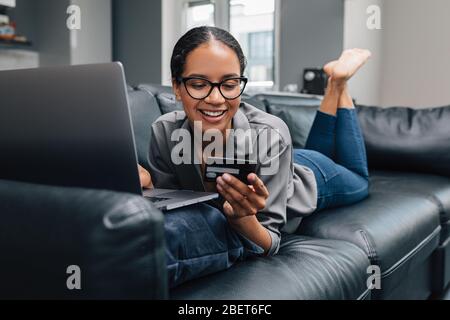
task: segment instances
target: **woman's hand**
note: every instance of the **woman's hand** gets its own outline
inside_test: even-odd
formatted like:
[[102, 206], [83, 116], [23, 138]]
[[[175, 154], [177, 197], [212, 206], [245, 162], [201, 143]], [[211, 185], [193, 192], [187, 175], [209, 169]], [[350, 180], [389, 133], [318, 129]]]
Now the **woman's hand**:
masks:
[[144, 188], [153, 188], [153, 186], [150, 174], [148, 171], [138, 164], [139, 175], [141, 187]]
[[266, 187], [260, 178], [256, 174], [252, 173], [247, 176], [248, 181], [251, 185], [246, 185], [238, 179], [231, 175], [225, 174], [217, 178], [217, 190], [226, 200], [223, 206], [224, 212], [228, 219], [237, 219], [249, 216], [253, 216], [257, 214], [257, 212], [265, 208], [267, 199], [269, 195], [269, 193]]

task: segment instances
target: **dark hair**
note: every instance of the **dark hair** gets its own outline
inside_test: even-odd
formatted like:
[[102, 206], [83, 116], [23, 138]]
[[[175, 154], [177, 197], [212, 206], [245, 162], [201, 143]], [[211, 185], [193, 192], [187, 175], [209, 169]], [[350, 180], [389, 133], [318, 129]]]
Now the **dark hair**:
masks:
[[234, 50], [238, 58], [240, 65], [241, 77], [246, 69], [246, 60], [241, 47], [237, 40], [227, 31], [216, 27], [204, 26], [200, 26], [192, 29], [185, 33], [177, 42], [173, 50], [171, 61], [171, 74], [173, 80], [179, 83], [179, 80], [183, 72], [188, 54], [199, 46], [212, 40], [216, 40], [221, 42], [233, 50]]

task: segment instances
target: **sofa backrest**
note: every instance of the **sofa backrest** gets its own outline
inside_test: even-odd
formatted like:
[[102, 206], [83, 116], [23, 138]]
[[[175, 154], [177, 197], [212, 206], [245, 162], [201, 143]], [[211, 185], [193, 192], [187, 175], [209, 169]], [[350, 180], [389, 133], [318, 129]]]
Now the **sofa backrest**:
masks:
[[374, 169], [421, 172], [442, 175], [450, 177], [450, 106], [422, 109], [415, 109], [404, 107], [395, 107], [385, 108], [370, 106], [358, 106], [357, 110], [360, 124], [364, 137], [367, 153], [369, 168]]
[[166, 86], [157, 84], [153, 84], [145, 83], [144, 84], [140, 84], [136, 87], [139, 89], [141, 89], [147, 91], [151, 93], [156, 97], [160, 94], [163, 93], [173, 93], [173, 91], [171, 86]]
[[138, 160], [141, 165], [148, 169], [149, 169], [149, 161], [148, 157], [149, 145], [151, 138], [151, 125], [161, 114], [161, 112], [157, 101], [154, 95], [150, 92], [145, 90], [132, 88], [128, 88], [128, 97], [135, 140], [137, 151]]
[[304, 148], [310, 130], [318, 108], [319, 108], [321, 101], [319, 97], [314, 96], [287, 94], [256, 94], [254, 99], [264, 102], [267, 112], [280, 118], [287, 124], [290, 131], [294, 149], [295, 148]]
[[[384, 108], [358, 105], [357, 109], [360, 125], [365, 139], [369, 168], [375, 169], [422, 172], [450, 176], [450, 106], [427, 109], [414, 109], [403, 107]], [[132, 117], [139, 161], [143, 166], [148, 168], [148, 151], [150, 139], [150, 126], [160, 115], [175, 110], [182, 110], [182, 105], [175, 98], [170, 87], [145, 84], [129, 90]], [[303, 148], [307, 138], [317, 110], [321, 102], [321, 98], [316, 96], [285, 94], [258, 94], [253, 96], [244, 95], [242, 100], [284, 120], [290, 130], [294, 148]]]

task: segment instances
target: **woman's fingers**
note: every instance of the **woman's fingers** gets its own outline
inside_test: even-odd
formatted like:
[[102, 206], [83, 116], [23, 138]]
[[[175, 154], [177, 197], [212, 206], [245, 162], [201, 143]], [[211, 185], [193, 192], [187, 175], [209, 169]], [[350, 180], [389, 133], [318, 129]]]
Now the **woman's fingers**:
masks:
[[230, 195], [225, 192], [219, 191], [226, 200], [223, 205], [224, 213], [228, 218], [234, 219], [244, 217], [249, 215], [249, 212], [233, 199]]
[[245, 184], [238, 179], [233, 176], [228, 174], [224, 174], [224, 175], [218, 178], [217, 180], [222, 186], [227, 188], [227, 190], [232, 189], [236, 191], [231, 194], [235, 196], [237, 201], [241, 201], [243, 197], [244, 198], [249, 198], [252, 202], [255, 194], [254, 191], [250, 189], [248, 185]]
[[269, 197], [269, 193], [264, 183], [263, 182], [256, 174], [252, 173], [247, 176], [249, 182], [250, 182], [254, 189], [254, 191], [258, 194], [262, 196], [266, 199]]
[[249, 191], [247, 196], [250, 200], [256, 207], [259, 211], [265, 208], [266, 204], [266, 199], [268, 198], [269, 194], [269, 193], [266, 187], [263, 182], [256, 174], [252, 173], [247, 176], [247, 178], [250, 184], [247, 187]]
[[[217, 179], [218, 185], [228, 193], [233, 199], [236, 202], [251, 212], [251, 214], [257, 214], [253, 211], [257, 210], [256, 211], [264, 209], [266, 205], [265, 200], [267, 197], [268, 193], [264, 185], [260, 179], [255, 176], [257, 179], [253, 181], [256, 186], [251, 185], [250, 186], [246, 185], [236, 178], [230, 175], [224, 175]], [[255, 190], [255, 186], [258, 188], [258, 194]]]
[[[253, 215], [257, 213], [257, 210], [249, 201], [244, 195], [240, 193], [231, 186], [223, 182], [218, 182], [217, 189], [227, 201], [231, 204], [234, 209], [235, 213], [239, 212], [239, 215]], [[221, 181], [221, 177], [217, 180]]]
[[228, 187], [229, 186], [238, 191], [238, 193], [247, 198], [250, 198], [254, 192], [245, 184], [238, 179], [233, 176], [228, 174], [225, 174], [217, 178], [217, 181], [224, 186]]
[[140, 180], [141, 187], [149, 188], [153, 188], [153, 186], [150, 174], [147, 170], [142, 167], [143, 166], [138, 165], [139, 176]]
[[234, 210], [231, 204], [227, 201], [225, 201], [223, 207], [225, 215], [230, 218], [235, 218], [235, 215]]

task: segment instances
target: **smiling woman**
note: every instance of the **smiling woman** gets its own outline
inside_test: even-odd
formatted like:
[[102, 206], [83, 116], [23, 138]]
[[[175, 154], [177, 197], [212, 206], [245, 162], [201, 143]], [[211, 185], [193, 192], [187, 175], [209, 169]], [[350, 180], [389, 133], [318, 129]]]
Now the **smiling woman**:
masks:
[[[206, 32], [202, 33], [200, 28], [191, 29], [175, 46], [171, 63], [172, 77], [172, 83], [177, 99], [182, 101], [187, 117], [192, 121], [202, 121], [204, 131], [212, 128], [220, 130], [225, 134], [225, 130], [231, 128], [231, 120], [239, 107], [240, 101], [239, 97], [245, 87], [246, 80], [242, 75], [245, 69], [245, 58], [239, 45], [235, 39], [225, 31], [215, 28], [208, 28], [216, 34], [213, 38], [209, 30], [204, 27]], [[196, 33], [200, 35], [196, 40], [194, 36]], [[190, 53], [190, 46], [196, 46]], [[184, 52], [189, 52], [188, 56], [183, 56]]]
[[[275, 255], [279, 250], [282, 232], [294, 233], [302, 218], [317, 210], [356, 202], [367, 196], [367, 181], [368, 177], [364, 146], [351, 99], [347, 91], [346, 82], [364, 63], [371, 54], [365, 50], [356, 49], [345, 51], [339, 59], [326, 65], [325, 70], [330, 77], [328, 89], [313, 125], [306, 146], [312, 150], [293, 150], [289, 130], [283, 120], [240, 101], [248, 79], [243, 76], [246, 66], [246, 60], [238, 42], [229, 32], [218, 28], [204, 26], [192, 29], [180, 38], [174, 48], [171, 61], [172, 84], [177, 100], [181, 101], [184, 111], [176, 111], [163, 115], [152, 124], [152, 129], [149, 158], [151, 180], [157, 188], [183, 189], [218, 192], [220, 196], [219, 200], [200, 208], [187, 208], [166, 213], [165, 225], [167, 244], [167, 261], [171, 287], [190, 279], [230, 267], [233, 263], [250, 255]], [[247, 175], [247, 183], [225, 173], [213, 182], [205, 181], [205, 152], [213, 145], [220, 144], [219, 148], [213, 148], [213, 157], [223, 157], [230, 149], [247, 159], [256, 160], [256, 171]], [[192, 152], [187, 149], [183, 157], [192, 160], [180, 162], [172, 158], [178, 140], [172, 137], [181, 130], [190, 133], [189, 141], [194, 141]], [[234, 135], [249, 136], [240, 142], [233, 139]], [[222, 133], [213, 139], [210, 130]], [[269, 170], [275, 162], [277, 170]], [[197, 144], [198, 127], [201, 135]]]

